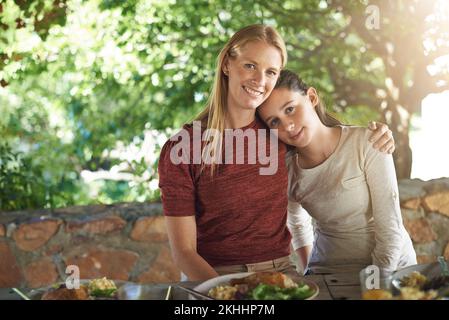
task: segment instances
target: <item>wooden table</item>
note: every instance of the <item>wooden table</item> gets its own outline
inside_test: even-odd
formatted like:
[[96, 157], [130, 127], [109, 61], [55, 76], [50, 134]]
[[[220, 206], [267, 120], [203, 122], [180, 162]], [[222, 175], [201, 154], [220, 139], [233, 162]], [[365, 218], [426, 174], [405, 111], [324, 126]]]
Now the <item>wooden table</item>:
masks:
[[[353, 273], [339, 273], [341, 274], [318, 275], [308, 275], [306, 278], [316, 283], [319, 287], [319, 295], [314, 299], [319, 300], [354, 300], [361, 299], [361, 292], [358, 275]], [[178, 283], [154, 284], [149, 284], [141, 285], [142, 294], [140, 299], [151, 300], [164, 300], [166, 296], [169, 286], [172, 286], [172, 292], [171, 299], [176, 300], [184, 300], [188, 299], [188, 293], [176, 288], [176, 285], [179, 284], [186, 287], [193, 288], [201, 282], [180, 282]], [[22, 299], [9, 288], [0, 288], [0, 300], [20, 300]], [[23, 288], [22, 292], [28, 293], [30, 291]], [[135, 285], [141, 287], [138, 283]]]

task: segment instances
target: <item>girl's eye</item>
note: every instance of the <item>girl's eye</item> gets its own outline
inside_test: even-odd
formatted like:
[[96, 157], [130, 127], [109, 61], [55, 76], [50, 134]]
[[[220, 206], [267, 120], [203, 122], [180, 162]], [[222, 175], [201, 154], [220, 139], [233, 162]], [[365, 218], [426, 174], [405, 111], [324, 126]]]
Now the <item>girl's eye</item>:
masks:
[[278, 119], [274, 119], [270, 121], [270, 127], [276, 127], [278, 124], [279, 120]]
[[287, 107], [285, 110], [285, 113], [288, 114], [294, 111], [294, 107], [293, 106], [289, 106], [291, 107]]
[[276, 76], [277, 73], [274, 71], [268, 71], [267, 73], [271, 76]]
[[249, 69], [255, 69], [255, 65], [253, 64], [245, 64], [245, 67]]

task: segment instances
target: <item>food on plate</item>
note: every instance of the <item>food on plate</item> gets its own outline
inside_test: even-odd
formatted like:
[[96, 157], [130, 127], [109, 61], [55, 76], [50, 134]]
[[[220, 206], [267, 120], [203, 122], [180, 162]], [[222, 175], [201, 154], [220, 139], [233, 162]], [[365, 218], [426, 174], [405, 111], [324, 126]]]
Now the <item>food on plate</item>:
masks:
[[104, 278], [91, 280], [86, 284], [81, 284], [78, 289], [71, 289], [67, 288], [65, 283], [63, 284], [58, 284], [54, 286], [42, 295], [41, 300], [89, 300], [97, 298], [115, 298], [116, 296], [117, 288], [113, 280], [108, 280], [105, 276]]
[[364, 300], [388, 300], [393, 298], [392, 293], [386, 290], [382, 289], [371, 289], [364, 292], [363, 291], [362, 298]]
[[415, 287], [404, 287], [399, 290], [401, 291], [400, 292], [399, 299], [404, 300], [432, 300], [437, 298], [438, 296], [438, 292], [434, 290], [431, 290], [425, 291]]
[[41, 300], [89, 300], [89, 296], [87, 287], [83, 285], [81, 285], [79, 289], [68, 289], [64, 284], [57, 288], [53, 288], [42, 295]]
[[117, 289], [116, 285], [115, 284], [112, 280], [108, 280], [106, 277], [102, 277], [104, 278], [91, 280], [88, 285], [88, 290], [90, 295], [94, 297], [111, 297], [116, 293]]
[[431, 278], [429, 278], [419, 272], [415, 271], [408, 276], [403, 277], [400, 282], [401, 286], [401, 295], [407, 297], [411, 299], [423, 299], [425, 300], [438, 298], [438, 296], [445, 297], [449, 297], [449, 276], [438, 276]]
[[279, 272], [258, 272], [242, 278], [231, 279], [229, 284], [223, 284], [215, 287], [209, 290], [208, 295], [214, 299], [223, 300], [281, 300], [306, 299], [312, 296], [316, 291], [315, 289], [304, 283], [296, 283], [288, 276]]
[[213, 298], [219, 300], [236, 300], [236, 294], [240, 286], [241, 285], [233, 285], [235, 286], [227, 285], [221, 285], [213, 288], [209, 290], [208, 295]]
[[439, 276], [430, 278], [417, 271], [413, 271], [408, 275], [399, 280], [400, 285], [398, 295], [392, 296], [390, 292], [383, 290], [368, 290], [362, 294], [362, 298], [368, 300], [392, 299], [397, 300], [424, 300], [443, 299], [449, 296], [449, 277]]
[[427, 277], [423, 275], [419, 272], [417, 271], [413, 271], [410, 275], [403, 277], [400, 281], [401, 287], [421, 288], [423, 287], [427, 280]]
[[233, 279], [229, 282], [231, 286], [241, 284], [245, 284], [251, 287], [255, 287], [259, 284], [264, 284], [268, 285], [277, 286], [281, 288], [288, 288], [297, 287], [297, 284], [289, 277], [282, 273], [278, 272], [258, 272], [243, 278]]

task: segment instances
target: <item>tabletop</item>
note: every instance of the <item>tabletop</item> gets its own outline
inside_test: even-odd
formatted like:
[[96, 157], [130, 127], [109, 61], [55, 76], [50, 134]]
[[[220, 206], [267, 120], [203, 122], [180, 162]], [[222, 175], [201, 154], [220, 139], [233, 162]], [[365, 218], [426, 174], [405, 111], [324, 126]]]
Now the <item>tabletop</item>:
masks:
[[[339, 274], [315, 275], [307, 275], [305, 278], [316, 283], [319, 288], [319, 293], [315, 300], [356, 300], [361, 299], [361, 289], [358, 274], [350, 273], [337, 273]], [[169, 298], [173, 300], [184, 300], [188, 299], [188, 293], [177, 288], [176, 285], [181, 285], [189, 288], [193, 288], [201, 282], [194, 281], [188, 281], [186, 282], [155, 284], [136, 284], [136, 288], [139, 288], [138, 292], [136, 291], [136, 298], [138, 294], [149, 300], [166, 300], [168, 289], [171, 285], [171, 294]], [[10, 288], [0, 288], [0, 300], [20, 300], [23, 299]], [[30, 290], [25, 289], [21, 290], [26, 293], [30, 293]]]
[[[315, 275], [307, 275], [305, 278], [317, 284], [319, 288], [319, 293], [315, 300], [361, 300], [361, 288], [358, 274], [350, 273], [337, 273], [339, 274]], [[187, 299], [189, 295], [173, 286], [174, 290], [172, 297], [172, 299]], [[193, 288], [201, 282], [184, 282], [180, 284], [186, 287]]]

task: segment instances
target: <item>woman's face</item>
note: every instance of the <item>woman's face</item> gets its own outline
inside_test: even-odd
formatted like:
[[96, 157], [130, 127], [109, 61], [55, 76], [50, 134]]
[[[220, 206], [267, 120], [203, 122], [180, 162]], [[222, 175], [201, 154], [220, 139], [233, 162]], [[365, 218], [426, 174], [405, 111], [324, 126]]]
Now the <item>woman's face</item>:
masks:
[[315, 110], [318, 99], [315, 89], [309, 88], [306, 95], [301, 94], [300, 92], [292, 91], [286, 88], [280, 88], [274, 90], [268, 99], [262, 105], [258, 110], [260, 116], [270, 129], [278, 129], [278, 138], [285, 143], [291, 145], [301, 148], [306, 147], [310, 142], [319, 124], [321, 123]]
[[223, 72], [228, 75], [228, 107], [234, 108], [255, 110], [270, 94], [273, 89], [280, 72], [282, 64], [282, 59], [280, 51], [275, 47], [263, 41], [252, 41], [247, 43], [242, 47], [238, 56], [230, 58], [226, 61], [223, 67]]

